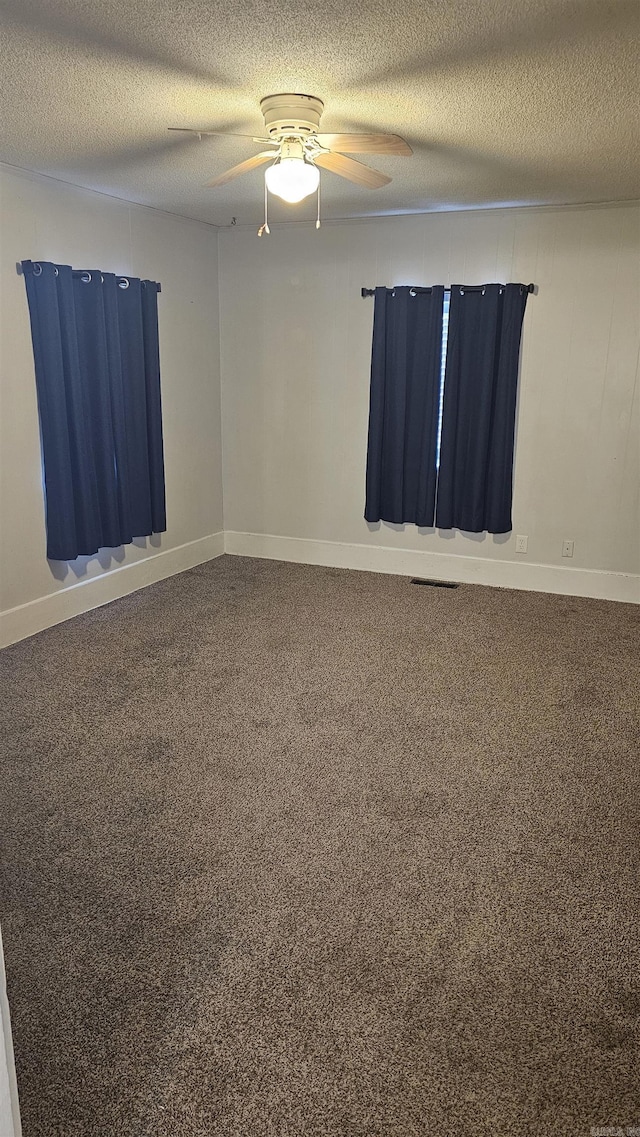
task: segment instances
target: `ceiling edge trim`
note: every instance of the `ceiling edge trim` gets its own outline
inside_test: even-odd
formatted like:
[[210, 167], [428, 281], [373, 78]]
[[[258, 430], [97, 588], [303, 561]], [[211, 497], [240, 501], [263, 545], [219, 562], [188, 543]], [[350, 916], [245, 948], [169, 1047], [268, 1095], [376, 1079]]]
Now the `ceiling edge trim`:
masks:
[[[365, 224], [375, 220], [413, 218], [417, 216], [425, 216], [458, 213], [510, 212], [516, 210], [537, 213], [542, 211], [610, 208], [640, 206], [640, 197], [622, 199], [578, 202], [491, 204], [479, 206], [454, 206], [367, 214], [354, 217], [342, 217], [323, 220], [322, 226], [353, 224]], [[255, 231], [255, 222], [220, 225], [197, 218], [185, 213], [160, 208], [83, 185], [59, 177], [0, 161], [0, 169], [19, 175], [34, 181], [53, 182], [84, 193], [100, 196], [124, 205], [179, 219], [220, 232], [233, 231]], [[270, 222], [271, 229], [302, 228], [315, 228], [315, 219]]]
[[222, 227], [212, 222], [207, 222], [184, 213], [160, 208], [83, 185], [59, 177], [0, 161], [0, 169], [39, 182], [51, 182], [68, 187], [77, 191], [107, 198], [127, 206], [182, 220], [217, 231]]
[[[640, 206], [640, 198], [635, 198], [584, 202], [521, 204], [506, 205], [502, 204], [479, 206], [454, 207], [362, 215], [355, 217], [322, 219], [322, 228], [338, 225], [368, 224], [374, 221], [387, 220], [400, 221], [421, 216], [437, 216], [447, 214], [502, 212], [509, 213], [514, 211], [532, 213], [556, 211], [594, 210], [608, 208], [631, 208]], [[304, 220], [269, 222], [270, 230], [296, 228], [316, 228], [315, 217]], [[222, 233], [230, 231], [256, 231], [256, 223], [237, 223], [214, 226]]]

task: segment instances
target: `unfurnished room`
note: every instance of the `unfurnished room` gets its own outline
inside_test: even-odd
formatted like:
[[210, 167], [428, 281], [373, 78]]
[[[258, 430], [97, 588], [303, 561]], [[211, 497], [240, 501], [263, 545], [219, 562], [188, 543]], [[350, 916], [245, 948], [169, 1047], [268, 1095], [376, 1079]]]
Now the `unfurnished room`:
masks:
[[640, 0], [450, 0], [235, 4], [227, 0], [0, 0], [0, 1137], [640, 1137], [640, 55]]

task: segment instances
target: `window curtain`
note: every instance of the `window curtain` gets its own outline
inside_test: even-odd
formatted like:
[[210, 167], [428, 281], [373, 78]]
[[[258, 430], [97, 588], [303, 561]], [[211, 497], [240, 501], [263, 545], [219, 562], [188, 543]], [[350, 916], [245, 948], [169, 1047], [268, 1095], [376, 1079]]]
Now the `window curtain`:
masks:
[[426, 527], [433, 526], [436, 488], [436, 451], [439, 405], [444, 287], [437, 286], [427, 292], [400, 287], [390, 291], [382, 286], [375, 289], [365, 514], [366, 521], [409, 522]]
[[166, 530], [157, 303], [158, 283], [96, 271], [76, 271], [67, 266], [26, 260], [22, 262], [30, 314], [44, 469], [48, 559], [67, 560], [131, 542], [132, 538]]
[[512, 477], [520, 340], [528, 290], [520, 284], [488, 284], [481, 289], [465, 290], [463, 286], [452, 286], [451, 291], [436, 518], [436, 526], [446, 529], [457, 528], [471, 532], [507, 533], [511, 530]]

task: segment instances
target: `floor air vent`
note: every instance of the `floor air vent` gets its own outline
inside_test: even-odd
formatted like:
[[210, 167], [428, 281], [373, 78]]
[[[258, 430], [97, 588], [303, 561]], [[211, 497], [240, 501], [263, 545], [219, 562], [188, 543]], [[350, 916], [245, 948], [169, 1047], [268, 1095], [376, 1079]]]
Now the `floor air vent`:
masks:
[[411, 578], [411, 584], [440, 588], [456, 589], [460, 585], [456, 582], [452, 582], [418, 578]]

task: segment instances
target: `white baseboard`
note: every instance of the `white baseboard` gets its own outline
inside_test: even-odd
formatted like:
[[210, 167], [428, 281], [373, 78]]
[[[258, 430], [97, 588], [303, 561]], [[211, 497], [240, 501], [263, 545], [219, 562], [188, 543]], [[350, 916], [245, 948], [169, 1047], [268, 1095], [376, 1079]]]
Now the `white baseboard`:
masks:
[[35, 600], [0, 613], [0, 647], [4, 647], [77, 615], [103, 605], [139, 589], [221, 555], [224, 551], [224, 533], [220, 531], [197, 540], [175, 547], [104, 573], [99, 576], [78, 582]]
[[7, 646], [63, 621], [226, 553], [230, 554], [407, 576], [415, 576], [632, 603], [640, 603], [640, 575], [572, 568], [379, 546], [230, 531], [221, 531], [69, 586], [25, 604], [0, 613], [0, 647]]
[[528, 590], [640, 604], [640, 575], [499, 560], [453, 554], [401, 549], [375, 545], [354, 544], [233, 531], [224, 531], [224, 551], [229, 554], [408, 576], [417, 576], [523, 590]]

